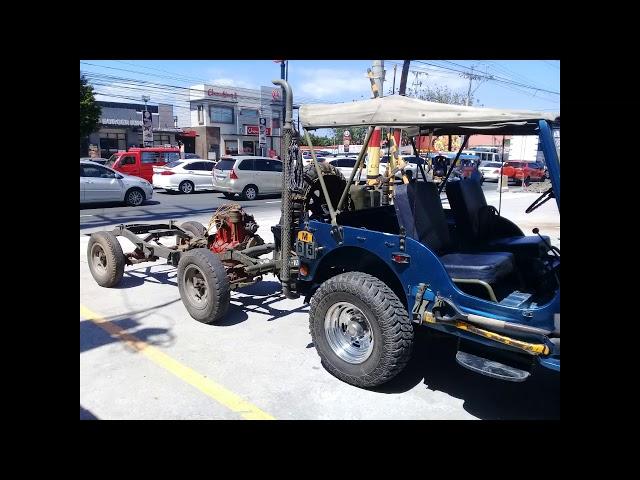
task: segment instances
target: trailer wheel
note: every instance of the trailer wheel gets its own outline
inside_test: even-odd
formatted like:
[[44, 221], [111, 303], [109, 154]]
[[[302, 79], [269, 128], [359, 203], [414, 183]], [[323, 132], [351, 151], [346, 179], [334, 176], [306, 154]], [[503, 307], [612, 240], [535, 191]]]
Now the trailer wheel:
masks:
[[358, 387], [371, 387], [385, 383], [402, 371], [410, 357], [413, 343], [413, 327], [406, 310], [400, 300], [387, 285], [377, 278], [361, 272], [348, 272], [333, 277], [323, 283], [313, 296], [310, 303], [310, 331], [314, 345], [325, 369], [341, 380]]
[[195, 221], [188, 221], [181, 224], [180, 228], [193, 234], [199, 237], [207, 237], [207, 230], [205, 226], [200, 223]]
[[87, 249], [87, 257], [90, 271], [93, 277], [98, 284], [103, 287], [112, 287], [118, 284], [121, 280], [124, 273], [125, 259], [122, 248], [115, 235], [109, 232], [102, 231], [91, 234]]
[[230, 285], [226, 271], [219, 257], [207, 249], [199, 248], [187, 252], [180, 256], [177, 273], [179, 290], [182, 301], [190, 315], [196, 320], [203, 323], [213, 323], [221, 319], [228, 309], [230, 298]]

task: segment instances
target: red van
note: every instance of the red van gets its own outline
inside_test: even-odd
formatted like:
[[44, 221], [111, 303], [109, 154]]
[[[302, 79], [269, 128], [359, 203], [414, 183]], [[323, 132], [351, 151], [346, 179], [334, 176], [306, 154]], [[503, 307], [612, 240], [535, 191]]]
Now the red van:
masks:
[[106, 166], [125, 174], [141, 177], [151, 183], [153, 175], [153, 167], [162, 166], [172, 161], [180, 159], [180, 152], [178, 147], [148, 147], [142, 148], [134, 147], [126, 151], [121, 151], [112, 155], [106, 164]]

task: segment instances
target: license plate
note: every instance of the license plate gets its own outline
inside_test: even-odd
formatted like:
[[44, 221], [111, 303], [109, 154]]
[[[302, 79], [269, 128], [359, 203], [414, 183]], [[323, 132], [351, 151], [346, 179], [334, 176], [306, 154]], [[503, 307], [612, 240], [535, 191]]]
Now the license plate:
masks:
[[[316, 247], [315, 242], [311, 241], [312, 242], [307, 242], [300, 240], [296, 240], [296, 253], [299, 257], [303, 257], [311, 259], [316, 259]], [[303, 233], [302, 231], [298, 233]]]
[[310, 232], [304, 231], [299, 231], [298, 234], [298, 240], [305, 243], [312, 242], [313, 240], [313, 236]]

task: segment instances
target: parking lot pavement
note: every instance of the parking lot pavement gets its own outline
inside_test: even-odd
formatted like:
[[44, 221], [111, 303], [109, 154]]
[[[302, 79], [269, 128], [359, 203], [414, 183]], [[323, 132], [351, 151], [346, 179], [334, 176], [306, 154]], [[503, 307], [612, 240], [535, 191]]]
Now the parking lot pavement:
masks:
[[[267, 418], [284, 419], [492, 419], [559, 418], [559, 375], [541, 368], [526, 382], [519, 384], [502, 382], [475, 374], [455, 363], [456, 340], [423, 330], [417, 331], [413, 358], [405, 370], [391, 382], [372, 390], [359, 389], [338, 380], [324, 370], [312, 344], [308, 329], [308, 306], [300, 299], [290, 300], [280, 296], [278, 279], [267, 274], [262, 282], [233, 293], [229, 312], [219, 324], [207, 325], [196, 322], [188, 314], [180, 301], [175, 268], [166, 265], [164, 260], [126, 267], [122, 283], [116, 288], [100, 288], [91, 277], [86, 258], [87, 233], [101, 228], [81, 230], [80, 247], [81, 314], [80, 319], [80, 392], [81, 418], [118, 419], [217, 419]], [[269, 227], [279, 220], [279, 204], [256, 205], [256, 219], [260, 226], [258, 233], [268, 242], [273, 238]], [[528, 205], [533, 199], [504, 196], [503, 207], [515, 202]], [[180, 219], [208, 223], [210, 213]], [[126, 252], [131, 245], [126, 239], [120, 239]]]

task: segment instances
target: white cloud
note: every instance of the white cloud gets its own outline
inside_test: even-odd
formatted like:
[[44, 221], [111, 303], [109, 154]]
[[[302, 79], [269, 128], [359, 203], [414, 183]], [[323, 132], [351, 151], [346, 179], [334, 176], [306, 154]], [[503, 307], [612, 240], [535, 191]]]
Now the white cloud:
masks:
[[252, 83], [242, 80], [235, 79], [226, 77], [220, 78], [209, 79], [209, 84], [223, 86], [243, 88], [256, 88]]
[[350, 70], [326, 69], [302, 69], [299, 73], [303, 78], [298, 87], [301, 96], [305, 96], [317, 99], [334, 98], [346, 94], [352, 94], [354, 98], [358, 98], [363, 95], [366, 99], [371, 96], [370, 82], [364, 71]]

